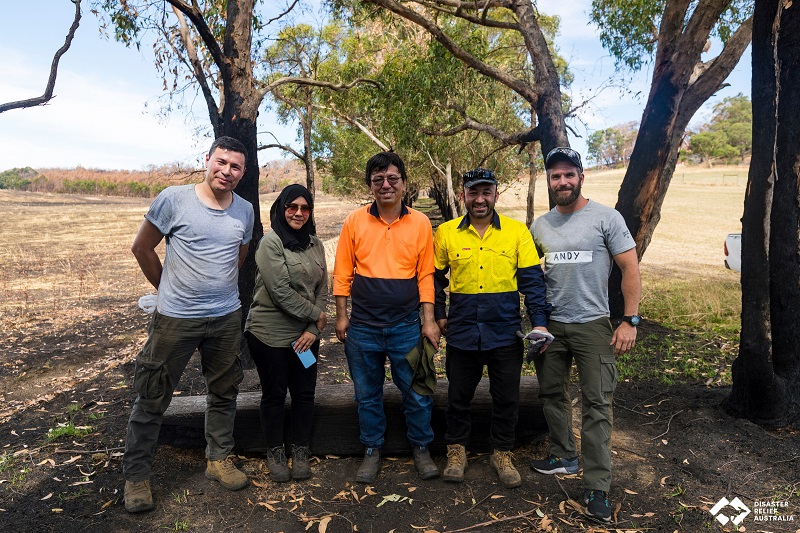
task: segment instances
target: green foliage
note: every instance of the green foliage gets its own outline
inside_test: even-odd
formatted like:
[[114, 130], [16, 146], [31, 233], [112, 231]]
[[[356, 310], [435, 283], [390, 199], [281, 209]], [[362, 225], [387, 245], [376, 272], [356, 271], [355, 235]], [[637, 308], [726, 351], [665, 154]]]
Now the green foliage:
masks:
[[600, 165], [609, 166], [624, 165], [632, 152], [638, 131], [638, 125], [635, 121], [626, 123], [593, 132], [587, 140], [587, 152], [589, 159]]
[[0, 173], [0, 189], [5, 189], [26, 190], [30, 185], [39, 175], [37, 171], [30, 167], [25, 167], [23, 168], [14, 168], [1, 172]]
[[702, 127], [700, 131], [690, 136], [690, 148], [692, 153], [700, 157], [703, 161], [718, 160], [732, 161], [737, 158], [742, 161], [752, 152], [752, 103], [741, 93], [733, 97], [728, 97], [714, 106], [714, 114], [710, 122]]
[[81, 438], [91, 433], [92, 428], [88, 426], [76, 427], [74, 423], [71, 419], [69, 422], [59, 424], [55, 427], [50, 429], [45, 436], [46, 440], [49, 442], [55, 441], [65, 437], [74, 438]]
[[[674, 0], [593, 0], [591, 19], [600, 29], [600, 39], [604, 48], [610, 52], [619, 66], [624, 66], [633, 71], [637, 71], [654, 60], [662, 14], [669, 7], [674, 8], [673, 4]], [[732, 0], [712, 30], [711, 35], [717, 37], [724, 43], [738, 26], [752, 14], [753, 6], [752, 0]], [[698, 0], [690, 0], [688, 4], [683, 26], [680, 31], [686, 30], [686, 24], [700, 3]]]

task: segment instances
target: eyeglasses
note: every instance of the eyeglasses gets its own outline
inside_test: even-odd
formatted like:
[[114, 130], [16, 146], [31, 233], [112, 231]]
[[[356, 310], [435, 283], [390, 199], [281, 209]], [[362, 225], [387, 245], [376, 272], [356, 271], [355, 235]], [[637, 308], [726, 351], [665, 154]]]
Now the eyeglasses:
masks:
[[293, 216], [298, 210], [303, 214], [308, 216], [312, 211], [312, 207], [308, 205], [286, 204], [285, 207], [286, 212]]
[[496, 179], [494, 172], [490, 170], [481, 168], [477, 168], [466, 172], [463, 176], [463, 181], [466, 182], [471, 181], [477, 179], [489, 179], [493, 180]]
[[373, 186], [378, 186], [378, 187], [383, 185], [384, 181], [388, 181], [388, 183], [392, 186], [396, 185], [401, 179], [401, 176], [392, 175], [388, 175], [383, 177], [375, 177], [371, 178], [371, 182]]

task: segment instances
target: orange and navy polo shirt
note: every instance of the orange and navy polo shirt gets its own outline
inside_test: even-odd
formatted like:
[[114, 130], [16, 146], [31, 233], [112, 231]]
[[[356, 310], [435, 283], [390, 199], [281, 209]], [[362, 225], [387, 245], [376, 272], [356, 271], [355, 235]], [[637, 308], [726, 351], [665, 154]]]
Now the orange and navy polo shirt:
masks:
[[337, 247], [333, 277], [333, 296], [350, 296], [352, 305], [351, 321], [383, 327], [394, 325], [418, 308], [421, 302], [433, 304], [434, 300], [433, 273], [434, 269], [432, 228], [429, 220], [424, 214], [403, 205], [400, 217], [390, 224], [380, 218], [376, 203], [354, 210], [345, 218]]

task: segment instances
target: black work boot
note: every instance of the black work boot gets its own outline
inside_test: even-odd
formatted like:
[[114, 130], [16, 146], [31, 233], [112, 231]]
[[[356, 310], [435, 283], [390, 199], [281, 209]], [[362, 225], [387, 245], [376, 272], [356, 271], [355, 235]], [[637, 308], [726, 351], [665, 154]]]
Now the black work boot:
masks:
[[433, 479], [439, 477], [440, 473], [436, 465], [431, 457], [427, 446], [412, 446], [412, 452], [415, 466], [421, 479], [426, 480]]
[[304, 480], [311, 477], [310, 465], [309, 461], [310, 455], [310, 450], [308, 446], [300, 446], [292, 445], [292, 460], [291, 475], [294, 480]]
[[372, 484], [376, 482], [378, 477], [381, 462], [380, 449], [378, 448], [366, 448], [362, 463], [357, 472], [356, 482]]
[[278, 446], [268, 450], [267, 457], [269, 472], [269, 476], [273, 481], [283, 483], [289, 481], [291, 477], [287, 462], [284, 446]]

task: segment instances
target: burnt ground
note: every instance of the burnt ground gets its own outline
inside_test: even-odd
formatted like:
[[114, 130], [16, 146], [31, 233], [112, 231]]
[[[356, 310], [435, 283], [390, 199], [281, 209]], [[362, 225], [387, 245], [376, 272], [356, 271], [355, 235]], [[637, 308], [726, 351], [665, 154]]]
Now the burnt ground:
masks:
[[[796, 428], [769, 432], [747, 421], [730, 418], [719, 406], [730, 389], [693, 383], [667, 386], [658, 383], [630, 381], [621, 384], [615, 398], [614, 477], [612, 496], [616, 522], [604, 527], [585, 519], [579, 502], [583, 490], [579, 476], [543, 476], [529, 470], [529, 460], [545, 455], [545, 442], [532, 443], [515, 451], [515, 461], [524, 479], [523, 487], [507, 491], [499, 485], [485, 454], [470, 454], [466, 483], [458, 485], [418, 480], [409, 457], [389, 457], [376, 486], [353, 485], [359, 457], [316, 457], [311, 480], [279, 485], [269, 480], [264, 457], [238, 455], [237, 462], [254, 482], [241, 492], [229, 492], [204, 477], [204, 450], [159, 446], [152, 480], [156, 510], [136, 516], [125, 512], [122, 497], [121, 453], [127, 418], [134, 396], [132, 389], [133, 357], [145, 339], [146, 315], [130, 304], [112, 301], [95, 302], [103, 311], [61, 329], [32, 322], [4, 334], [1, 341], [0, 389], [3, 398], [0, 437], [0, 531], [251, 531], [284, 532], [545, 531], [727, 531], [708, 512], [721, 497], [738, 498], [751, 509], [763, 512], [765, 502], [777, 502], [780, 521], [756, 522], [752, 513], [739, 525], [747, 531], [800, 531], [800, 445]], [[329, 332], [322, 349], [320, 383], [347, 382], [343, 348]], [[179, 386], [179, 394], [202, 394], [204, 386], [194, 357]], [[257, 390], [255, 370], [249, 370], [242, 390]], [[658, 325], [645, 324], [644, 330], [659, 332]], [[722, 514], [736, 515], [729, 506]], [[443, 468], [444, 457], [435, 458]]]

